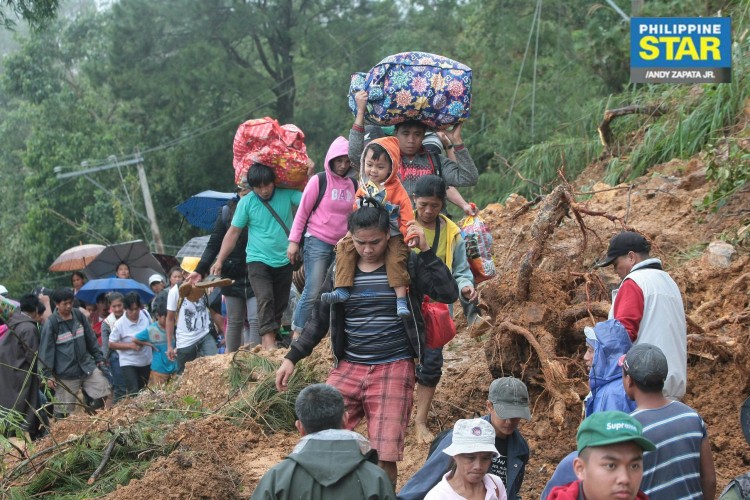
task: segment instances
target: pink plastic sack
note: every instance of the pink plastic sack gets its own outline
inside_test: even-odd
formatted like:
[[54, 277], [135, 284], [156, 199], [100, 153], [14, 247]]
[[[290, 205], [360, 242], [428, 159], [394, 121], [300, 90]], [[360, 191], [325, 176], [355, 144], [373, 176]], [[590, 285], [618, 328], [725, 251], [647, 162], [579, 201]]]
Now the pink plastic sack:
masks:
[[277, 178], [276, 185], [285, 188], [303, 190], [307, 181], [307, 166], [308, 158], [304, 141], [304, 134], [297, 126], [290, 124], [280, 126], [277, 121], [268, 117], [260, 119], [248, 120], [240, 125], [235, 135], [233, 146], [233, 164], [235, 172], [235, 182], [239, 182], [245, 178], [249, 169], [254, 162], [258, 162], [273, 168]]

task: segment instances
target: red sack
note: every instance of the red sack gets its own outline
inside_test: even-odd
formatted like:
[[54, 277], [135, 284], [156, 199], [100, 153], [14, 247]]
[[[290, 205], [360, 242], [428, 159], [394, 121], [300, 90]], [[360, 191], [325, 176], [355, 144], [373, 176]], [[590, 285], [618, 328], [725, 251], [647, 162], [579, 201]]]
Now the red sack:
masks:
[[248, 120], [240, 125], [235, 135], [233, 146], [233, 165], [235, 172], [235, 182], [239, 182], [245, 178], [251, 165], [256, 162], [272, 167], [276, 175], [276, 185], [285, 188], [303, 190], [307, 182], [307, 166], [308, 158], [304, 141], [304, 134], [297, 126], [290, 124], [280, 126], [277, 121], [268, 117], [260, 119]]
[[426, 343], [428, 348], [436, 349], [444, 346], [454, 338], [456, 334], [456, 327], [452, 319], [449, 308], [447, 304], [431, 301], [426, 295], [421, 307], [421, 311], [424, 321], [425, 327]]

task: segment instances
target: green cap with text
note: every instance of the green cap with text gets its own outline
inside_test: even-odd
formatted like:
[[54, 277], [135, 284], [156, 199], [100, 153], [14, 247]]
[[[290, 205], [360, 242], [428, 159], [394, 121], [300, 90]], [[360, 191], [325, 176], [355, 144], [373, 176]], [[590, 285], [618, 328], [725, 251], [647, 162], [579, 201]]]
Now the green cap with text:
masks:
[[587, 447], [598, 447], [627, 442], [633, 442], [646, 451], [652, 451], [656, 449], [654, 444], [643, 436], [642, 426], [640, 422], [626, 413], [618, 411], [596, 412], [584, 420], [579, 427], [577, 434], [577, 449], [579, 453]]

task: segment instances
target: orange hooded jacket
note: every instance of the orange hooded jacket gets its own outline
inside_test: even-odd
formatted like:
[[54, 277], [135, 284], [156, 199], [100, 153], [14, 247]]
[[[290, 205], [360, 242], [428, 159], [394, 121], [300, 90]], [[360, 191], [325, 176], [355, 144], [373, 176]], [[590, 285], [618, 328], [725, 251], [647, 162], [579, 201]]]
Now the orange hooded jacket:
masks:
[[412, 205], [408, 194], [398, 178], [398, 167], [401, 163], [401, 156], [399, 143], [397, 138], [393, 137], [383, 137], [372, 140], [370, 144], [379, 144], [385, 149], [390, 158], [392, 167], [390, 175], [382, 185], [377, 186], [375, 182], [369, 180], [365, 170], [365, 158], [368, 148], [364, 149], [360, 163], [360, 184], [355, 197], [370, 195], [366, 190], [367, 185], [386, 190], [385, 200], [391, 204], [399, 206], [399, 230], [406, 239], [408, 227], [408, 222], [414, 220], [414, 215]]

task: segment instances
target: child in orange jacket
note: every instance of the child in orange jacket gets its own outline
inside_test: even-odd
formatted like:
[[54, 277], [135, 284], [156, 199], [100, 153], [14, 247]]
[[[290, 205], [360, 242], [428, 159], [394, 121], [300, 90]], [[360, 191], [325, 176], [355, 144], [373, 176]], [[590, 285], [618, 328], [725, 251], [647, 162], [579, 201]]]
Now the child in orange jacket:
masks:
[[[355, 196], [360, 204], [368, 198], [372, 198], [386, 206], [391, 217], [391, 235], [385, 257], [385, 262], [389, 285], [394, 289], [397, 299], [397, 314], [401, 317], [411, 316], [406, 299], [409, 276], [406, 263], [410, 250], [404, 241], [408, 228], [408, 223], [414, 220], [412, 205], [408, 195], [398, 178], [396, 166], [400, 165], [401, 161], [398, 139], [391, 137], [383, 137], [370, 142], [363, 152], [362, 156], [360, 176], [360, 186]], [[322, 294], [321, 299], [328, 304], [343, 302], [349, 298], [350, 293], [349, 288], [353, 285], [357, 255], [351, 235], [347, 235], [337, 244], [334, 287], [332, 292]]]

